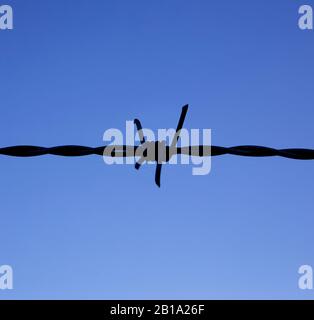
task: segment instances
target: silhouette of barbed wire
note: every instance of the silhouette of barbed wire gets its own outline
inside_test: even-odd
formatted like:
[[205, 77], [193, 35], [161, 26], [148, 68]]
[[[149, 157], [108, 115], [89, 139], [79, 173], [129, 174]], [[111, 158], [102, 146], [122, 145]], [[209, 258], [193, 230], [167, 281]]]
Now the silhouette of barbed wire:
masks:
[[[162, 164], [168, 162], [173, 155], [179, 154], [198, 157], [230, 155], [250, 157], [281, 157], [298, 160], [314, 160], [314, 149], [295, 148], [281, 149], [277, 149], [263, 146], [247, 145], [243, 145], [230, 147], [212, 146], [201, 145], [195, 146], [186, 146], [180, 147], [176, 146], [180, 136], [180, 132], [182, 128], [189, 105], [183, 107], [175, 135], [170, 146], [166, 146], [162, 151], [160, 147], [160, 141], [153, 142], [155, 151], [153, 160], [157, 163], [155, 178], [156, 185], [160, 186], [160, 177]], [[137, 128], [139, 135], [141, 144], [136, 146], [126, 145], [108, 145], [97, 147], [92, 147], [77, 145], [68, 145], [49, 147], [26, 145], [19, 145], [0, 148], [0, 155], [16, 157], [33, 157], [47, 155], [51, 155], [69, 157], [76, 157], [92, 155], [98, 155], [110, 157], [134, 157], [138, 152], [141, 147], [142, 154], [146, 152], [145, 145], [147, 144], [143, 135], [141, 123], [137, 118], [133, 121]], [[135, 163], [135, 168], [138, 169], [145, 160], [144, 156]], [[166, 153], [162, 156], [160, 156], [161, 153]], [[151, 147], [152, 142], [149, 142]]]

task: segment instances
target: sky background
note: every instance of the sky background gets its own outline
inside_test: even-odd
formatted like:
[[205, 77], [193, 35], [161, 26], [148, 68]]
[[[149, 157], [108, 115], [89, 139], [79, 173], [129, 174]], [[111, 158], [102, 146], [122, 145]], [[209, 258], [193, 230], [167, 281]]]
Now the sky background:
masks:
[[[140, 119], [146, 128], [175, 128], [183, 105], [189, 103], [190, 107], [185, 123], [185, 128], [212, 128], [212, 144], [226, 146], [253, 144], [280, 148], [293, 147], [314, 148], [314, 31], [301, 31], [298, 27], [298, 9], [305, 1], [279, 0], [258, 0], [116, 1], [6, 0], [14, 9], [14, 31], [0, 31], [0, 146], [27, 144], [47, 146], [74, 144], [101, 146], [104, 131], [109, 128], [125, 129], [125, 120]], [[154, 183], [155, 166], [143, 166], [139, 172], [132, 166], [105, 166], [102, 157], [65, 158], [50, 156], [23, 159], [0, 156], [0, 264], [10, 264], [14, 271], [14, 290], [0, 291], [0, 299], [230, 299], [314, 299], [314, 291], [298, 290], [298, 268], [305, 263], [314, 266], [314, 162], [278, 158], [251, 158], [224, 156], [212, 158], [212, 172], [207, 176], [192, 176], [192, 166], [163, 166], [161, 190]]]

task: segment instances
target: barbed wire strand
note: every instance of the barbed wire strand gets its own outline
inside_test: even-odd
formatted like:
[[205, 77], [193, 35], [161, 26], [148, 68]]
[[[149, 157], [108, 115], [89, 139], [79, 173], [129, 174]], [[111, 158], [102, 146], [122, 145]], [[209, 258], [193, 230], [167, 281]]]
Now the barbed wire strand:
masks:
[[[170, 146], [166, 146], [164, 152], [167, 154], [160, 158], [160, 141], [153, 142], [155, 146], [154, 160], [157, 164], [155, 175], [155, 182], [160, 188], [160, 182], [161, 168], [162, 164], [168, 162], [173, 155], [179, 154], [191, 156], [200, 156], [198, 157], [211, 156], [232, 155], [250, 157], [272, 157], [276, 156], [281, 157], [298, 160], [314, 160], [314, 149], [295, 148], [281, 149], [277, 149], [268, 147], [251, 145], [243, 145], [230, 147], [212, 146], [204, 146], [206, 145], [178, 147], [176, 145], [180, 137], [180, 132], [182, 128], [188, 108], [188, 104], [182, 108], [181, 114], [177, 128], [176, 133]], [[16, 157], [33, 157], [46, 155], [50, 155], [70, 157], [76, 157], [92, 155], [98, 155], [110, 157], [124, 157], [135, 156], [140, 151], [145, 153], [145, 145], [152, 142], [146, 142], [144, 138], [140, 121], [136, 119], [133, 121], [137, 128], [140, 138], [141, 144], [136, 146], [124, 145], [108, 145], [97, 147], [92, 147], [77, 145], [67, 145], [50, 147], [46, 147], [27, 145], [19, 145], [0, 148], [0, 155]], [[144, 157], [136, 162], [135, 167], [138, 170], [146, 157]]]
[[[134, 155], [140, 146], [129, 146], [125, 145], [119, 146], [115, 146], [111, 145], [98, 147], [91, 147], [76, 145], [69, 145], [50, 147], [45, 147], [25, 145], [0, 148], [0, 154], [2, 155], [16, 157], [33, 157], [46, 155], [50, 155], [70, 157], [76, 157], [92, 155], [97, 155], [113, 157], [126, 157]], [[299, 160], [314, 160], [314, 149], [293, 148], [283, 149], [277, 149], [261, 146], [247, 145], [230, 147], [212, 146], [201, 146], [176, 147], [176, 154], [180, 154], [192, 156], [197, 156], [201, 157], [206, 156], [212, 156], [231, 155], [251, 157], [272, 157], [276, 156]], [[114, 151], [106, 152], [108, 148], [114, 148]]]

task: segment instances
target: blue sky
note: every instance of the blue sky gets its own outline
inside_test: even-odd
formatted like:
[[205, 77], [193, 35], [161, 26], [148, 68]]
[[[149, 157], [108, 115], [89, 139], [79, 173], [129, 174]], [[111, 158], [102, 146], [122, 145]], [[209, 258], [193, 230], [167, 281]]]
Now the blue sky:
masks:
[[[124, 130], [126, 120], [140, 118], [144, 126], [154, 129], [175, 127], [183, 104], [189, 103], [190, 107], [185, 123], [186, 128], [211, 128], [213, 145], [226, 146], [252, 144], [282, 148], [291, 147], [313, 148], [314, 126], [314, 31], [301, 31], [298, 27], [298, 7], [305, 2], [292, 0], [186, 1], [72, 1], [6, 0], [14, 9], [14, 31], [0, 31], [0, 146], [24, 144], [50, 146], [66, 144], [101, 145], [104, 131], [112, 127]], [[0, 292], [0, 299], [121, 299], [180, 298], [195, 299], [265, 298], [314, 299], [314, 291], [298, 290], [298, 267], [304, 264], [314, 265], [314, 204], [313, 200], [314, 174], [313, 162], [274, 158], [259, 159], [225, 156], [212, 158], [212, 170], [209, 176], [192, 176], [190, 166], [164, 166], [161, 190], [154, 185], [154, 166], [145, 166], [138, 172], [131, 166], [106, 166], [101, 157], [67, 158], [48, 156], [26, 159], [1, 157], [0, 162], [0, 189], [1, 201], [0, 264], [10, 264], [14, 270], [14, 290]]]

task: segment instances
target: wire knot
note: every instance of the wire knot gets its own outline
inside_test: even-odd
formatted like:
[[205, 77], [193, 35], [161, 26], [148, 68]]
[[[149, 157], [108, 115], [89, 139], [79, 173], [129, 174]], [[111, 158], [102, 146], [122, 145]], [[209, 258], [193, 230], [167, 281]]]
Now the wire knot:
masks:
[[142, 126], [140, 121], [136, 118], [134, 121], [140, 140], [140, 144], [137, 148], [135, 153], [135, 157], [139, 158], [135, 164], [135, 168], [138, 170], [145, 161], [155, 161], [157, 165], [156, 164], [155, 180], [156, 184], [160, 187], [160, 181], [162, 164], [167, 162], [171, 159], [172, 155], [176, 154], [176, 146], [180, 136], [181, 129], [182, 129], [187, 112], [188, 108], [188, 105], [185, 105], [182, 109], [179, 121], [177, 127], [175, 135], [170, 146], [166, 146], [166, 141], [146, 141], [144, 135]]

